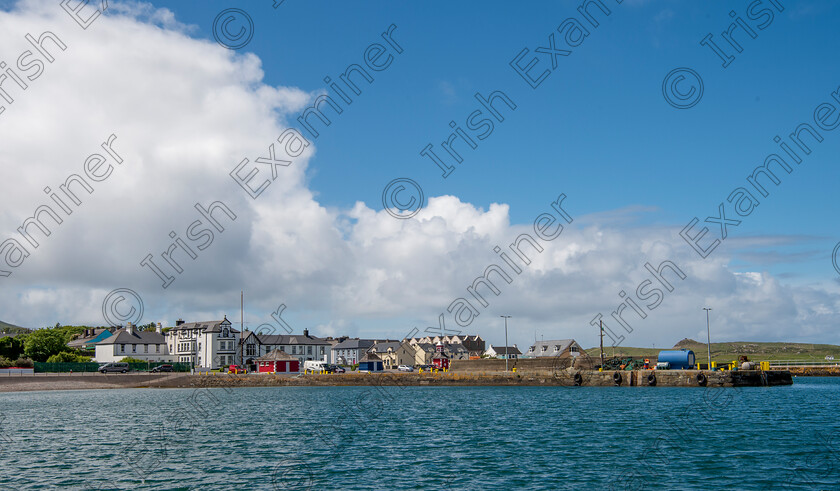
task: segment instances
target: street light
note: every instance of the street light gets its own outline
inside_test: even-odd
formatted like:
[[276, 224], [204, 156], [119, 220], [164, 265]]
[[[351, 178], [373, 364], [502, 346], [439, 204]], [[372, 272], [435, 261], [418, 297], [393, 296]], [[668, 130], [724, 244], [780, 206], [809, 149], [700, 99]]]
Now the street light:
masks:
[[711, 351], [710, 332], [709, 315], [709, 311], [713, 309], [710, 308], [702, 308], [706, 311], [707, 321], [707, 337], [708, 359], [708, 368], [710, 371], [712, 367], [711, 364]]
[[505, 356], [505, 372], [509, 371], [508, 370], [509, 349], [508, 345], [507, 324], [507, 319], [511, 317], [510, 315], [502, 315], [502, 316], [505, 320]]

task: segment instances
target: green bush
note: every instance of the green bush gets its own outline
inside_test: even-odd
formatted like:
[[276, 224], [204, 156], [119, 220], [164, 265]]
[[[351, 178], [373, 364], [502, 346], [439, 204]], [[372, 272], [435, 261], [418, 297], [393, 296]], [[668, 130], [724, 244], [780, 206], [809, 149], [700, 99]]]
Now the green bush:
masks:
[[51, 356], [45, 361], [48, 363], [86, 363], [91, 361], [90, 357], [85, 356], [69, 352], [63, 352]]
[[0, 356], [0, 368], [7, 368], [13, 366], [13, 365], [12, 361], [7, 358], [3, 356]]
[[143, 360], [130, 357], [131, 356], [127, 356], [120, 359], [120, 362], [136, 364], [148, 364], [147, 360]]
[[34, 364], [32, 359], [20, 357], [14, 362], [13, 366], [21, 368], [34, 368]]

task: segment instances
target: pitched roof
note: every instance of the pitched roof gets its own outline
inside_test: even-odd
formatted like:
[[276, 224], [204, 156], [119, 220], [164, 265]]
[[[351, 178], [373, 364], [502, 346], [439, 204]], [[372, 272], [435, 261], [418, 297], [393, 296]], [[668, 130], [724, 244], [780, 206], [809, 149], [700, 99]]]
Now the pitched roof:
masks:
[[136, 330], [132, 333], [130, 333], [124, 328], [117, 331], [112, 335], [96, 343], [96, 345], [127, 344], [165, 344], [165, 338], [163, 334], [151, 331], [140, 331]]
[[341, 342], [331, 348], [334, 350], [347, 349], [362, 349], [366, 350], [373, 346], [377, 342], [372, 339], [366, 339], [352, 338]]
[[513, 354], [518, 355], [522, 354], [520, 350], [516, 347], [494, 346], [492, 348], [496, 354]]
[[282, 351], [275, 349], [269, 353], [257, 359], [257, 361], [298, 361], [298, 358], [292, 356]]
[[224, 320], [192, 322], [181, 324], [180, 326], [172, 327], [169, 332], [184, 330], [198, 329], [207, 332], [214, 333], [221, 332], [223, 323], [229, 326], [230, 331], [238, 333], [239, 331], [233, 328], [229, 321], [225, 318]]
[[365, 356], [358, 362], [362, 363], [365, 362], [369, 362], [382, 361], [382, 359], [374, 353], [369, 352], [365, 354]]
[[[536, 342], [531, 348], [533, 348], [533, 353], [538, 354], [542, 353], [542, 346], [546, 346], [546, 354], [554, 352], [554, 346], [559, 346], [558, 351], [562, 352], [566, 350], [571, 344], [575, 342], [573, 339], [562, 339], [558, 340], [548, 340]], [[530, 347], [528, 351], [531, 351]]]
[[324, 345], [329, 346], [330, 344], [327, 340], [313, 336], [295, 335], [263, 335], [257, 334], [256, 336], [261, 344], [266, 345]]
[[94, 335], [80, 337], [72, 340], [67, 343], [69, 347], [81, 347], [89, 343], [97, 338], [105, 332], [110, 330], [106, 329], [94, 329]]
[[405, 343], [398, 341], [386, 341], [382, 342], [378, 342], [371, 347], [371, 351], [378, 353], [387, 353], [389, 348], [393, 351], [397, 351], [401, 346], [405, 345], [406, 347], [411, 346], [407, 343]]

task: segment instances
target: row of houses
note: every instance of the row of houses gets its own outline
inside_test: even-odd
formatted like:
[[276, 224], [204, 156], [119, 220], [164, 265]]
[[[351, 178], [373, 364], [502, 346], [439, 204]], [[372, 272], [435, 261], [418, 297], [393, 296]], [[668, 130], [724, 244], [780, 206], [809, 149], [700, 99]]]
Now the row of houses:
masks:
[[[245, 366], [256, 372], [262, 367], [289, 368], [294, 360], [301, 367], [306, 360], [322, 361], [338, 365], [357, 365], [368, 361], [379, 362], [385, 370], [404, 365], [448, 365], [450, 360], [462, 360], [488, 357], [513, 359], [523, 356], [517, 346], [485, 346], [485, 341], [478, 335], [428, 336], [400, 340], [320, 337], [312, 336], [306, 328], [301, 335], [258, 334], [250, 331], [239, 332], [226, 317], [220, 321], [191, 322], [177, 321], [175, 326], [166, 330], [159, 323], [155, 331], [140, 330], [131, 324], [119, 329], [87, 329], [82, 336], [68, 343], [72, 347], [93, 352], [96, 362], [115, 362], [127, 357], [153, 362], [177, 362], [189, 364], [199, 369], [213, 369], [233, 364]], [[556, 356], [564, 351], [574, 357], [582, 351], [574, 340], [541, 341], [530, 347], [525, 355], [529, 357]]]

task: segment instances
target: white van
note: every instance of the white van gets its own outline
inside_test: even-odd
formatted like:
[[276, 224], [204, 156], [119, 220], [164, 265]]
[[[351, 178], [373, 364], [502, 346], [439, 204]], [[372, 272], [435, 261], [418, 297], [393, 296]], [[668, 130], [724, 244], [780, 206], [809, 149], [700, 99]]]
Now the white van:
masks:
[[308, 360], [304, 362], [304, 372], [307, 373], [320, 373], [320, 372], [328, 369], [329, 363], [324, 361]]

